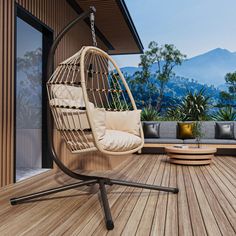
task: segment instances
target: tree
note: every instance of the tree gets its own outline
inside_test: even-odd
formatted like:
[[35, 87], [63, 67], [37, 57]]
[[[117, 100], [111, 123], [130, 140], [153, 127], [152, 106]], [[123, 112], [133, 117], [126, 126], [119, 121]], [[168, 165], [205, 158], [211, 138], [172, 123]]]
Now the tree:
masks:
[[223, 91], [220, 93], [221, 105], [225, 106], [236, 106], [236, 71], [232, 73], [228, 73], [225, 75], [225, 79], [227, 86], [228, 84], [228, 91]]
[[154, 64], [157, 68], [158, 69], [154, 72], [154, 76], [157, 81], [158, 81], [159, 85], [158, 91], [159, 93], [156, 102], [156, 108], [158, 112], [160, 112], [163, 100], [166, 85], [169, 80], [174, 74], [173, 70], [175, 66], [180, 65], [181, 65], [183, 60], [186, 56], [181, 53], [173, 44], [166, 44], [162, 46], [157, 46], [159, 45], [155, 41], [151, 41], [148, 47], [149, 49], [144, 54], [146, 58], [147, 63], [149, 63], [149, 67]]
[[150, 69], [151, 63], [151, 61], [149, 61], [148, 55], [144, 53], [144, 54], [140, 56], [140, 60], [139, 67], [141, 67], [141, 70], [134, 73], [134, 79], [130, 81], [131, 85], [131, 86], [138, 87], [137, 89], [138, 91], [137, 92], [141, 95], [143, 103], [143, 105], [147, 106], [150, 110], [152, 106], [153, 95], [154, 97], [158, 91], [155, 82], [152, 80], [151, 75]]
[[[144, 54], [140, 56], [140, 61], [139, 65], [141, 69], [133, 74], [133, 79], [129, 81], [132, 88], [138, 88], [138, 92], [143, 99], [143, 103], [150, 109], [154, 104], [158, 113], [160, 112], [163, 100], [166, 85], [169, 80], [174, 74], [173, 70], [175, 66], [180, 65], [186, 56], [181, 53], [175, 46], [171, 44], [167, 44], [160, 46], [155, 41], [149, 42], [148, 50], [144, 52]], [[153, 74], [152, 68], [154, 68], [157, 67]]]

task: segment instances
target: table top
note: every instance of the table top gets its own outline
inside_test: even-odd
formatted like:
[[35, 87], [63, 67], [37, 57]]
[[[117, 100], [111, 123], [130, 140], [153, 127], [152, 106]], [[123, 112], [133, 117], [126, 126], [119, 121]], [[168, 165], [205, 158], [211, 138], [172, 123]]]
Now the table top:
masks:
[[216, 148], [212, 148], [205, 146], [207, 147], [202, 146], [198, 148], [199, 147], [185, 146], [183, 147], [185, 148], [170, 146], [172, 147], [166, 147], [165, 149], [167, 153], [178, 153], [182, 154], [180, 153], [187, 154], [185, 153], [194, 154], [200, 154], [215, 153], [217, 151]]

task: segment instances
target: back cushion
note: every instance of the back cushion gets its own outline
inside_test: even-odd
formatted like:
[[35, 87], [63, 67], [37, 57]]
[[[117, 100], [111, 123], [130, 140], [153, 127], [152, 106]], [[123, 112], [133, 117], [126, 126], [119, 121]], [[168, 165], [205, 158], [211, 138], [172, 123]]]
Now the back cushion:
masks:
[[116, 111], [118, 112], [112, 111], [106, 111], [106, 129], [117, 130], [127, 132], [135, 135], [140, 136], [140, 128], [141, 120], [140, 118], [141, 110], [135, 110], [131, 111]]
[[214, 139], [215, 137], [215, 121], [203, 121], [202, 124], [202, 129], [203, 137], [201, 138], [205, 139], [203, 138], [208, 139]]
[[145, 122], [144, 120], [143, 125], [143, 129], [145, 139], [146, 138], [159, 138], [160, 136], [159, 131], [160, 133], [160, 123], [155, 122], [149, 123], [151, 122]]
[[80, 100], [84, 101], [83, 96], [82, 89], [83, 88], [74, 86], [59, 84], [55, 84], [54, 86], [53, 84], [51, 88], [53, 96], [56, 98], [63, 99]]
[[177, 130], [177, 138], [180, 139], [194, 139], [194, 133], [193, 135], [194, 126], [194, 122], [178, 122], [177, 125], [178, 125]]
[[160, 122], [160, 138], [177, 138], [177, 122], [175, 121], [162, 121], [164, 122]]
[[98, 140], [104, 139], [102, 138], [104, 137], [106, 130], [106, 112], [104, 108], [96, 108], [91, 110], [93, 117], [93, 122], [95, 130], [95, 131], [97, 135]]

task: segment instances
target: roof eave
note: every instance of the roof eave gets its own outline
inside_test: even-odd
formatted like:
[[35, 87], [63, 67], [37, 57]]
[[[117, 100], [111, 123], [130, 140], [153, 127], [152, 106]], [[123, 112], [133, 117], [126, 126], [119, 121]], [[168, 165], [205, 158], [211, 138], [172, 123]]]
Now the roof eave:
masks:
[[128, 9], [126, 4], [124, 0], [116, 0], [117, 3], [121, 11], [128, 26], [138, 47], [140, 51], [141, 52], [136, 52], [135, 54], [143, 53], [143, 49], [144, 49], [143, 45], [137, 31], [133, 21], [131, 17]]

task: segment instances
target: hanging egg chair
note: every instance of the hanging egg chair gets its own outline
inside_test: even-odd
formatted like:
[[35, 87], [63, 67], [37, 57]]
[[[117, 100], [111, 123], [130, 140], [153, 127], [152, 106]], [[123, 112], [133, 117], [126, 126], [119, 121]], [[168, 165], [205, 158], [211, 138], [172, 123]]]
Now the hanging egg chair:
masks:
[[88, 152], [98, 150], [102, 153], [112, 155], [124, 155], [136, 152], [142, 148], [144, 139], [140, 119], [140, 110], [137, 110], [134, 100], [127, 84], [120, 70], [112, 59], [107, 53], [96, 47], [83, 47], [80, 51], [60, 64], [51, 77], [47, 84], [49, 103], [56, 125], [66, 143], [69, 150], [73, 153], [77, 153]]
[[[105, 51], [93, 46], [86, 46], [69, 58], [59, 64], [47, 82], [48, 102], [56, 129], [59, 131], [71, 153], [86, 153], [97, 151], [105, 155], [125, 155], [137, 152], [142, 148], [144, 141], [143, 133], [140, 118], [140, 110], [137, 110], [132, 94], [122, 73], [112, 58]], [[73, 178], [83, 180], [76, 183], [11, 199], [12, 205], [50, 194], [82, 186], [94, 184], [98, 184], [100, 188], [102, 205], [104, 210], [107, 230], [110, 230], [114, 228], [106, 191], [105, 185], [119, 185], [150, 189], [176, 193], [178, 192], [178, 188], [166, 187], [137, 183], [129, 181], [109, 178], [99, 176], [85, 175], [71, 170], [65, 166], [55, 152], [52, 137], [52, 126], [50, 123], [51, 128], [49, 141], [51, 145], [52, 157], [55, 162], [63, 172]], [[78, 20], [71, 23], [63, 33], [67, 32]], [[53, 45], [54, 51], [63, 34], [59, 35], [59, 39], [54, 40], [58, 43]], [[90, 9], [90, 11], [84, 14], [82, 18], [94, 11]], [[93, 14], [90, 19], [94, 19]], [[93, 22], [91, 24], [93, 30]], [[94, 36], [94, 30], [92, 32]]]

